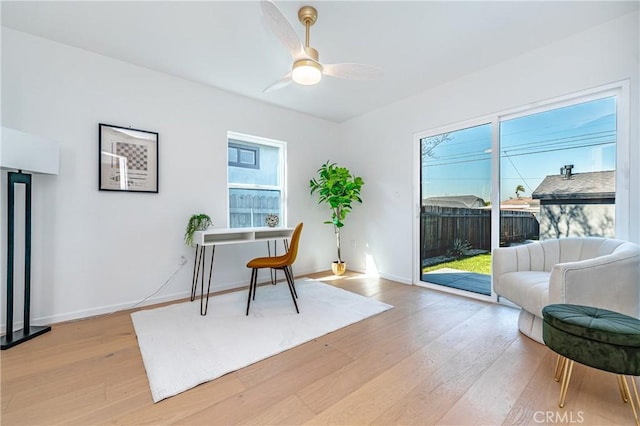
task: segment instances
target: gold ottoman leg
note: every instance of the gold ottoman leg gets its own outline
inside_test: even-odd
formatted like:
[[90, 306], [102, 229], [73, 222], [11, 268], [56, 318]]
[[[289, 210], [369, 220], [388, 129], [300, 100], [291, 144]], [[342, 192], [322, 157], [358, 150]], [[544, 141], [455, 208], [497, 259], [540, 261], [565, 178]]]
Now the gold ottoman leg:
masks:
[[622, 400], [624, 403], [628, 403], [630, 395], [626, 392], [628, 392], [626, 388], [625, 389], [624, 380], [625, 380], [623, 375], [616, 375]]
[[557, 358], [554, 375], [554, 381], [559, 382], [563, 372], [567, 359], [561, 355], [558, 355]]
[[631, 406], [634, 416], [636, 425], [640, 426], [640, 421], [638, 417], [638, 412], [635, 405], [638, 405], [638, 409], [640, 409], [640, 399], [634, 377], [630, 376], [632, 386], [634, 393], [632, 397], [628, 384], [627, 383], [626, 376], [621, 376], [622, 384], [624, 388], [624, 391], [628, 397], [628, 400]]
[[569, 360], [568, 365], [564, 365], [564, 370], [563, 379], [561, 385], [561, 389], [559, 402], [558, 407], [563, 408], [565, 404], [565, 400], [570, 380], [574, 363], [574, 360]]

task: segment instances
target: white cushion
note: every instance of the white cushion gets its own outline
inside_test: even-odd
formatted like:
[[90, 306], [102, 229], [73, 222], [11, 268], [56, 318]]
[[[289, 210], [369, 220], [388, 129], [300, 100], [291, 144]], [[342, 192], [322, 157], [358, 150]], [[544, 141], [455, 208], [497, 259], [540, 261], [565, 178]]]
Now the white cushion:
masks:
[[503, 274], [500, 279], [500, 286], [501, 290], [495, 289], [496, 293], [518, 305], [537, 316], [542, 317], [542, 308], [548, 304], [549, 298], [549, 283], [550, 273], [542, 271], [521, 271]]

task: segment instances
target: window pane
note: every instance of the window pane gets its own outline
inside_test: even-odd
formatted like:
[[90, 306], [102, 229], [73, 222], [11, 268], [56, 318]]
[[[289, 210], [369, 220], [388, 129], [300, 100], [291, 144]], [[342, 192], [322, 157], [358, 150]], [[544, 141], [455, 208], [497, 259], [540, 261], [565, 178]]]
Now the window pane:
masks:
[[421, 194], [422, 200], [420, 230], [421, 268], [421, 280], [428, 282], [487, 295], [491, 294], [490, 274], [491, 266], [491, 209], [490, 205], [491, 185], [491, 123], [455, 131], [421, 139]]
[[286, 213], [284, 202], [286, 198], [284, 177], [285, 173], [286, 143], [259, 137], [228, 132], [228, 147], [234, 149], [237, 155], [235, 162], [228, 161], [229, 219], [229, 227], [256, 227], [273, 226], [273, 222], [267, 223], [265, 218], [269, 215], [274, 215], [278, 217], [278, 226], [286, 226]]
[[[259, 160], [259, 164], [257, 168], [238, 167], [230, 164], [228, 177], [229, 183], [280, 186], [280, 148], [275, 146], [263, 145], [248, 145], [257, 149]], [[243, 164], [256, 162], [254, 157], [252, 160], [253, 152], [245, 150], [240, 150], [240, 163]]]
[[240, 155], [239, 162], [245, 164], [249, 164], [253, 165], [256, 164], [256, 158], [255, 153], [254, 151], [244, 150], [240, 150]]
[[277, 190], [269, 190], [241, 189], [233, 188], [229, 190], [230, 222], [230, 227], [254, 227], [265, 226], [266, 222], [266, 216], [270, 214], [274, 214], [281, 218], [281, 193]]
[[228, 163], [237, 163], [238, 161], [238, 149], [234, 147], [228, 147]]
[[[501, 224], [500, 245], [508, 245], [532, 239], [543, 239], [576, 236], [614, 237], [615, 200], [616, 116], [616, 97], [610, 97], [551, 110], [501, 122], [500, 129], [501, 189]], [[526, 221], [509, 218], [518, 212], [521, 216], [526, 212], [534, 216], [539, 223], [538, 233], [530, 220]]]

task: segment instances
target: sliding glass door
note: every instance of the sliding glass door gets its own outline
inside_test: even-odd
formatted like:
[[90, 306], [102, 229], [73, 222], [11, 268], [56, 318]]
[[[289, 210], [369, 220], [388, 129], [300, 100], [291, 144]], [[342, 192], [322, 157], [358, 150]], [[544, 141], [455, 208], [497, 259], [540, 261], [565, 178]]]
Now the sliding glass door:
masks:
[[589, 236], [628, 238], [629, 186], [623, 184], [629, 177], [628, 83], [621, 83], [603, 88], [489, 117], [470, 124], [455, 125], [417, 135], [419, 162], [419, 214], [416, 226], [418, 234], [415, 239], [418, 263], [417, 282], [453, 288], [491, 297], [491, 250], [496, 247], [526, 244], [541, 239]]
[[491, 124], [487, 123], [471, 127], [425, 137], [420, 140], [421, 173], [420, 248], [421, 281], [491, 296], [490, 276], [491, 266], [491, 171], [492, 147]]

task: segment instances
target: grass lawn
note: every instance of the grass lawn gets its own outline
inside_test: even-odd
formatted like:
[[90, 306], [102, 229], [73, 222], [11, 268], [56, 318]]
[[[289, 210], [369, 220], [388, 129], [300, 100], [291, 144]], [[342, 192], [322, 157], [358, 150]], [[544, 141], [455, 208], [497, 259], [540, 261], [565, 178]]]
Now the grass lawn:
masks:
[[423, 268], [423, 273], [434, 271], [443, 268], [450, 268], [483, 274], [491, 274], [491, 253], [486, 253], [473, 256], [464, 257]]

